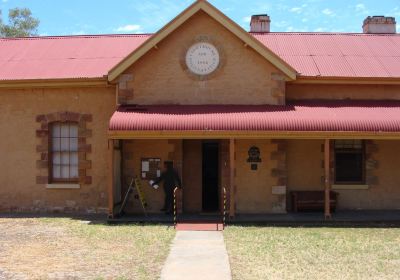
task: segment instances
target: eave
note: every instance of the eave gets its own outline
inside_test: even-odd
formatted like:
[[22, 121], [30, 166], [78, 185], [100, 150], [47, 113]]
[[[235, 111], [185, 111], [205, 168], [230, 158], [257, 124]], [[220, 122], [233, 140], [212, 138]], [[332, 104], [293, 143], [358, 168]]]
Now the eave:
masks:
[[101, 87], [110, 86], [108, 82], [107, 77], [101, 78], [80, 78], [58, 79], [39, 79], [33, 80], [35, 79], [27, 80], [0, 80], [0, 88], [22, 89], [27, 88], [58, 88], [62, 87], [66, 88], [73, 87]]
[[346, 132], [314, 131], [310, 132], [302, 131], [240, 131], [109, 131], [108, 134], [109, 139], [118, 139], [122, 140], [131, 139], [376, 139], [395, 140], [400, 139], [400, 132]]
[[291, 81], [288, 83], [297, 84], [334, 84], [357, 85], [362, 84], [373, 85], [371, 84], [378, 85], [376, 84], [383, 85], [400, 85], [400, 78], [384, 77], [325, 77], [319, 76], [321, 77], [298, 76], [296, 80]]

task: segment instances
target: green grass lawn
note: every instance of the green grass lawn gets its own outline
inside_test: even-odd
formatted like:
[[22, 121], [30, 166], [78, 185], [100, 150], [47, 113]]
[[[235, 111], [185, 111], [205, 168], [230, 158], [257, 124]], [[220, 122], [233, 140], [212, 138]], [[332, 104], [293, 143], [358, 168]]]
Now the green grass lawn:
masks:
[[0, 218], [0, 279], [136, 279], [158, 279], [164, 262], [169, 252], [170, 245], [175, 234], [174, 229], [163, 226], [118, 225], [96, 224], [91, 224], [81, 220], [62, 218]]
[[227, 248], [230, 259], [233, 278], [238, 280], [251, 279], [393, 279], [400, 279], [400, 229], [396, 228], [302, 228], [268, 227], [245, 227], [234, 226], [226, 228], [224, 235]]

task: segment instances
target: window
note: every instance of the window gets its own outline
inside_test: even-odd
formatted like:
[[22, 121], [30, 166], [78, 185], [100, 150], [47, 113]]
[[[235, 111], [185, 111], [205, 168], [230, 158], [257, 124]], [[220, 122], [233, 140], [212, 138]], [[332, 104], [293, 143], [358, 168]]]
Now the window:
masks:
[[74, 183], [78, 182], [79, 173], [78, 170], [78, 125], [75, 123], [64, 123], [56, 122], [51, 125], [51, 141], [50, 145], [51, 149], [50, 158], [50, 177], [52, 183]]
[[365, 184], [365, 149], [364, 144], [362, 140], [335, 140], [335, 184]]

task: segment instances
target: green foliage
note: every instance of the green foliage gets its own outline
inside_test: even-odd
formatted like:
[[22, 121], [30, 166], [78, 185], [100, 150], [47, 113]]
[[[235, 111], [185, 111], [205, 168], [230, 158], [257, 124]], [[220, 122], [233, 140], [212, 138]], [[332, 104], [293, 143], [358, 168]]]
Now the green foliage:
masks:
[[40, 21], [32, 16], [32, 12], [27, 8], [15, 8], [9, 10], [8, 20], [8, 24], [2, 23], [1, 12], [0, 10], [0, 37], [27, 37], [37, 35], [37, 29], [39, 25]]

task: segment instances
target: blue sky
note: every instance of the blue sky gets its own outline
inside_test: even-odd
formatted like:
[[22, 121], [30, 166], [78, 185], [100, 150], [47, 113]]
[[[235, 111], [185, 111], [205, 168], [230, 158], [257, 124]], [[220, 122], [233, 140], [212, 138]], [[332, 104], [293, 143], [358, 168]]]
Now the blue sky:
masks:
[[[125, 33], [154, 33], [193, 2], [192, 0], [0, 0], [0, 8], [3, 13], [4, 22], [9, 9], [15, 7], [27, 7], [31, 9], [34, 15], [42, 21], [39, 30], [39, 35], [63, 35]], [[272, 20], [271, 31], [328, 32], [360, 32], [363, 19], [369, 15], [384, 15], [397, 17], [397, 29], [400, 33], [400, 0], [305, 0], [301, 1], [291, 0], [253, 0], [249, 1], [237, 0], [211, 0], [210, 2], [247, 30], [249, 29], [249, 21], [252, 14], [268, 13]]]

